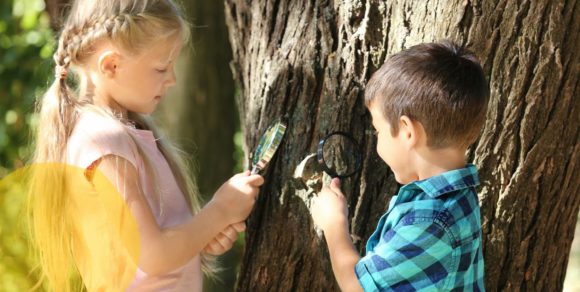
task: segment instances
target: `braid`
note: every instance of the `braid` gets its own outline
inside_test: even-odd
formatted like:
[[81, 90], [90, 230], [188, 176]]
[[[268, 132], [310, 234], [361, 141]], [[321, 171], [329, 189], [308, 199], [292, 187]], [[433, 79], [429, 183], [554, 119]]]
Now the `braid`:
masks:
[[137, 18], [141, 15], [137, 14], [133, 15], [125, 13], [121, 13], [121, 14], [111, 17], [104, 21], [103, 25], [108, 33], [110, 37], [114, 37], [119, 33], [128, 30], [130, 24], [134, 18]]
[[58, 107], [58, 113], [62, 126], [58, 132], [59, 140], [66, 141], [72, 130], [68, 122], [74, 120], [74, 114], [79, 102], [75, 98], [66, 81], [70, 66], [74, 63], [78, 63], [80, 58], [82, 58], [82, 53], [99, 39], [106, 37], [113, 38], [120, 33], [126, 33], [133, 18], [140, 15], [122, 14], [99, 18], [94, 21], [86, 21], [80, 26], [71, 26], [64, 29], [61, 33], [58, 44], [58, 47], [53, 57], [55, 64], [55, 76], [56, 96]]
[[54, 56], [55, 63], [59, 66], [69, 67], [70, 62], [77, 62], [80, 56], [79, 54], [85, 48], [91, 44], [97, 39], [103, 37], [107, 31], [104, 26], [105, 21], [96, 21], [92, 23], [88, 21], [83, 24], [83, 27], [70, 27], [63, 30], [60, 37], [58, 49]]
[[[56, 65], [68, 69], [71, 63], [77, 63], [82, 56], [81, 54], [97, 40], [106, 37], [115, 40], [119, 39], [122, 41], [128, 37], [132, 38], [135, 21], [146, 19], [148, 15], [141, 13], [120, 13], [106, 17], [104, 16], [87, 20], [80, 25], [69, 24], [62, 32], [60, 37], [57, 51], [54, 56]], [[136, 42], [130, 41], [128, 43], [134, 44]]]

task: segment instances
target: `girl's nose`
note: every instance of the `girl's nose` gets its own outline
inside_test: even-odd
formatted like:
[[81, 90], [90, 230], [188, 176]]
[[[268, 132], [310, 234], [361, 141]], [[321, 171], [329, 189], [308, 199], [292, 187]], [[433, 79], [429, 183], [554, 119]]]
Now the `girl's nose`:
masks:
[[166, 86], [168, 87], [173, 86], [176, 84], [176, 76], [174, 68], [171, 68], [170, 71], [169, 77], [166, 82]]

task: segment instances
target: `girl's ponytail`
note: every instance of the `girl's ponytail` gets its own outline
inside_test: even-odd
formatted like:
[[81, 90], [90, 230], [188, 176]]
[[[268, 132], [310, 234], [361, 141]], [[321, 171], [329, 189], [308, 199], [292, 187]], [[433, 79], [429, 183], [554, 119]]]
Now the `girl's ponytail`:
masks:
[[71, 235], [72, 230], [70, 224], [62, 224], [71, 220], [68, 210], [70, 203], [68, 196], [66, 174], [69, 169], [66, 165], [66, 145], [75, 123], [77, 102], [67, 82], [70, 63], [69, 51], [67, 47], [66, 32], [60, 38], [58, 49], [54, 56], [55, 64], [55, 80], [37, 104], [38, 124], [36, 132], [35, 147], [28, 200], [29, 231], [34, 243], [33, 248], [38, 251], [38, 259], [41, 269], [40, 281], [45, 281], [50, 291], [70, 291], [76, 289], [71, 286], [71, 276], [76, 274], [73, 257], [70, 252], [72, 248]]
[[70, 65], [70, 56], [68, 56], [70, 48], [66, 48], [68, 31], [64, 31], [60, 38], [57, 51], [54, 55], [55, 65], [55, 80], [44, 95], [37, 106], [37, 110], [40, 122], [36, 134], [36, 147], [34, 163], [65, 163], [65, 148], [75, 122], [75, 110], [77, 102], [72, 92], [67, 83], [67, 79]]

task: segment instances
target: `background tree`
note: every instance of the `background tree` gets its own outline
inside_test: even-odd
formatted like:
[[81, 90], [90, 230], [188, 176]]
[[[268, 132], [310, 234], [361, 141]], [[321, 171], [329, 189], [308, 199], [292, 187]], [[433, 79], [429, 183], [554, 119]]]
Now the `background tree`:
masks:
[[45, 7], [46, 12], [50, 15], [50, 25], [52, 29], [56, 32], [60, 30], [65, 19], [65, 16], [69, 7], [70, 8], [71, 0], [44, 0], [46, 9]]
[[375, 153], [375, 142], [364, 133], [370, 129], [369, 116], [363, 105], [364, 84], [388, 55], [417, 43], [449, 38], [469, 47], [480, 57], [491, 88], [491, 100], [483, 134], [468, 153], [469, 160], [479, 165], [482, 182], [480, 194], [486, 265], [486, 286], [489, 291], [504, 290], [561, 290], [580, 203], [580, 105], [578, 101], [580, 9], [575, 0], [495, 1], [417, 1], [405, 0], [297, 1], [226, 0], [226, 16], [233, 53], [233, 71], [242, 93], [239, 104], [246, 153], [250, 152], [269, 123], [280, 116], [288, 116], [287, 134], [270, 168], [255, 210], [250, 218], [245, 252], [238, 284], [238, 291], [324, 291], [337, 290], [324, 243], [315, 236], [308, 209], [308, 194], [291, 178], [295, 168], [306, 154], [313, 152], [319, 139], [331, 131], [341, 130], [353, 133], [362, 143], [366, 156], [361, 174], [343, 182], [351, 216], [351, 232], [360, 251], [397, 187], [393, 177]]
[[238, 126], [238, 121], [234, 95], [234, 84], [229, 65], [231, 54], [223, 11], [223, 3], [219, 1], [209, 1], [195, 0], [183, 2], [189, 19], [193, 26], [190, 46], [186, 47], [181, 55], [176, 68], [179, 81], [170, 93], [170, 97], [161, 105], [157, 115], [171, 136], [179, 141], [185, 151], [192, 154], [197, 165], [198, 183], [202, 193], [211, 196], [223, 182], [231, 176], [235, 167], [234, 146], [234, 135]]
[[[234, 84], [229, 65], [231, 54], [223, 10], [225, 5], [220, 1], [191, 0], [182, 2], [192, 26], [192, 44], [184, 50], [176, 66], [178, 82], [161, 105], [155, 115], [160, 120], [163, 127], [173, 140], [179, 142], [185, 152], [191, 154], [192, 166], [202, 195], [209, 200], [218, 187], [233, 175], [234, 171], [242, 171], [236, 163], [243, 154], [235, 149], [234, 136], [239, 126], [234, 96]], [[241, 248], [244, 240], [239, 240], [237, 245], [220, 259], [220, 265], [223, 270], [218, 276], [218, 281], [206, 279], [204, 285], [204, 291], [225, 291], [233, 289], [238, 263], [241, 257]]]

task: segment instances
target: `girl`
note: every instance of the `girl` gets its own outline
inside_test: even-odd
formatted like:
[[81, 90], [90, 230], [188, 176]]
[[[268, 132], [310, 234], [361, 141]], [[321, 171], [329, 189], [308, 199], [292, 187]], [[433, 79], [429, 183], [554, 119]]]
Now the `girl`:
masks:
[[[152, 113], [176, 80], [173, 69], [176, 58], [189, 36], [188, 25], [178, 7], [170, 0], [76, 0], [61, 33], [54, 59], [56, 63], [56, 79], [40, 102], [36, 147], [34, 162], [50, 165], [49, 170], [35, 172], [31, 194], [32, 234], [40, 253], [41, 274], [50, 291], [71, 291], [71, 270], [78, 272], [87, 291], [118, 291], [122, 290], [149, 291], [202, 291], [202, 266], [211, 274], [212, 267], [208, 254], [221, 254], [231, 247], [238, 233], [246, 228], [243, 222], [250, 213], [263, 178], [248, 172], [236, 175], [220, 187], [206, 206], [200, 209], [195, 184], [185, 170], [182, 160], [166, 139], [160, 138], [152, 123], [145, 115]], [[73, 74], [78, 88], [70, 89], [66, 79]], [[133, 249], [134, 241], [136, 236], [140, 252]], [[123, 199], [123, 207], [115, 202], [115, 197]], [[119, 195], [111, 197], [111, 189]]]

